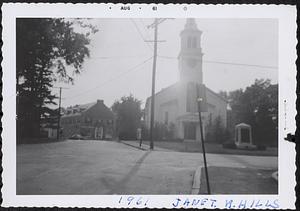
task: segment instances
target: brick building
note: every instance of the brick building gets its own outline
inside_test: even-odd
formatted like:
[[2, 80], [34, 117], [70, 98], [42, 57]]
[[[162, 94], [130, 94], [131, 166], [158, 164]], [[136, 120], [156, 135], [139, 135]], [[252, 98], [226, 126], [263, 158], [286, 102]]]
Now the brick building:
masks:
[[89, 139], [109, 139], [113, 138], [114, 134], [114, 127], [115, 119], [114, 115], [110, 109], [104, 104], [103, 100], [97, 100], [97, 102], [90, 103], [81, 105], [77, 105], [66, 108], [61, 118], [62, 137], [66, 138], [70, 138], [72, 135], [79, 134]]

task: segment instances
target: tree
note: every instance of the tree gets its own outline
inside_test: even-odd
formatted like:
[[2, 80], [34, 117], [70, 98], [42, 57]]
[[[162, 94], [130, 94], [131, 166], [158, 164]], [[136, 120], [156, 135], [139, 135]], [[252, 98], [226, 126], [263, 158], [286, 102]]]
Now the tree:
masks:
[[228, 98], [228, 93], [225, 91], [221, 91], [223, 90], [219, 91], [218, 95], [219, 93], [219, 97], [220, 96], [227, 100]]
[[[90, 42], [89, 35], [98, 32], [96, 28], [80, 19], [67, 20], [60, 18], [55, 19], [47, 18], [18, 18], [16, 21], [16, 55], [17, 63], [16, 70], [17, 92], [17, 129], [18, 137], [38, 137], [40, 133], [41, 119], [45, 120], [51, 116], [55, 115], [55, 111], [48, 107], [52, 104], [56, 104], [54, 101], [56, 97], [51, 92], [51, 88], [56, 80], [74, 83], [73, 74], [79, 74], [82, 70], [82, 65], [85, 59], [89, 54], [88, 46]], [[85, 29], [86, 33], [80, 32], [76, 32], [75, 27]]]
[[277, 142], [277, 138], [278, 130], [277, 132], [278, 114], [278, 84], [271, 84], [270, 80], [256, 79], [254, 83], [248, 87], [244, 91], [240, 89], [229, 93], [228, 98], [232, 112], [234, 124], [243, 122], [251, 125], [253, 133], [253, 139], [256, 144], [261, 145], [265, 144], [270, 145], [275, 145]]
[[116, 115], [116, 127], [117, 133], [120, 139], [123, 139], [127, 140], [132, 139], [136, 139], [136, 132], [138, 127], [141, 127], [141, 118], [142, 116], [141, 101], [133, 97], [133, 95], [128, 95], [130, 96], [124, 96], [119, 100], [114, 102], [112, 106], [112, 110]]
[[220, 115], [219, 115], [209, 124], [208, 125], [208, 132], [206, 135], [206, 140], [217, 143], [224, 143], [228, 142], [230, 138], [230, 134], [227, 128], [225, 128], [224, 123]]
[[225, 128], [224, 130], [221, 117], [219, 114], [219, 117], [218, 115], [214, 121], [214, 122], [213, 126], [214, 124], [213, 130], [214, 138], [217, 143], [222, 143], [222, 142], [224, 138], [223, 136], [224, 134]]

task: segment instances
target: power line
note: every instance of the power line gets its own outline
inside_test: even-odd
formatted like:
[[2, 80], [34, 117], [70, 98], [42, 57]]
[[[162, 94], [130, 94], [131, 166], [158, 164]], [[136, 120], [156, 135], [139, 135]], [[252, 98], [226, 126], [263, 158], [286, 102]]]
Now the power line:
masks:
[[239, 66], [243, 66], [256, 67], [263, 68], [274, 69], [278, 69], [278, 67], [274, 66], [272, 66], [259, 65], [251, 64], [240, 63], [224, 62], [216, 61], [208, 60], [204, 60], [205, 63], [212, 63], [221, 64], [225, 64]]
[[[147, 29], [147, 26], [146, 25], [144, 21], [142, 20], [144, 19], [139, 18], [140, 23], [142, 24], [144, 28]], [[149, 38], [153, 37], [151, 36], [148, 30], [145, 30], [145, 31], [148, 36], [148, 38]]]
[[[135, 58], [142, 57], [137, 55], [138, 56], [100, 56], [90, 57], [90, 59], [116, 59], [125, 58], [123, 59], [128, 58]], [[147, 42], [146, 41], [145, 36], [144, 38], [143, 34], [138, 26], [134, 20], [135, 19], [130, 19], [133, 24], [133, 25], [141, 38], [144, 43], [145, 41], [147, 46], [148, 46], [152, 53], [153, 49], [149, 43]], [[141, 23], [144, 25], [144, 24], [142, 21]]]
[[172, 59], [177, 59], [177, 57], [166, 56], [158, 55], [159, 58]]
[[[238, 66], [244, 66], [255, 67], [271, 69], [278, 69], [278, 67], [277, 66], [273, 66], [259, 65], [253, 64], [239, 63], [227, 62], [219, 61], [207, 60], [203, 60], [204, 63], [209, 63], [222, 64]], [[177, 59], [177, 57], [162, 56], [158, 56], [159, 58], [172, 59]]]
[[[139, 28], [133, 19], [130, 19], [137, 31], [143, 41], [144, 43], [146, 39], [144, 37]], [[152, 53], [153, 50], [151, 46], [147, 43], [146, 43], [149, 48], [151, 51]]]
[[78, 94], [74, 95], [70, 97], [67, 97], [67, 99], [71, 99], [75, 97], [77, 97], [91, 91], [104, 85], [119, 78], [128, 73], [132, 71], [137, 70], [135, 69], [141, 66], [147, 62], [152, 59], [152, 56], [142, 62], [134, 66], [126, 71], [123, 72], [117, 76], [106, 81], [94, 87], [84, 91]]
[[143, 56], [146, 56], [144, 55], [135, 55], [131, 56], [100, 56], [90, 57], [90, 59], [120, 59], [135, 58], [139, 58]]
[[150, 28], [155, 28], [155, 25], [156, 27], [159, 23], [160, 24], [168, 19], [173, 19], [171, 18], [157, 18], [156, 20], [158, 21], [154, 22], [147, 27]]

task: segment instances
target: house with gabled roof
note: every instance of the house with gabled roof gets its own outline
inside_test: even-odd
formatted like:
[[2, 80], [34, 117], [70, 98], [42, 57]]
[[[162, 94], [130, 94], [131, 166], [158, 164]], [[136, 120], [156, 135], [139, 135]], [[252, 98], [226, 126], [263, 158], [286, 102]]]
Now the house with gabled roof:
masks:
[[105, 139], [109, 139], [113, 138], [114, 134], [114, 129], [115, 117], [113, 113], [110, 108], [105, 105], [103, 100], [97, 100], [96, 102], [80, 105], [71, 106], [65, 109], [64, 113], [61, 117], [61, 124], [62, 136], [65, 138], [69, 138], [77, 134], [82, 136], [88, 139], [99, 139], [97, 140]]

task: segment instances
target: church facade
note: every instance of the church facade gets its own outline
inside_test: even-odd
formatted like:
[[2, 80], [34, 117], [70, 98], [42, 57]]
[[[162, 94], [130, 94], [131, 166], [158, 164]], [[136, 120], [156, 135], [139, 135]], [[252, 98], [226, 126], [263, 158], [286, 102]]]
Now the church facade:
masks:
[[[188, 18], [184, 28], [180, 33], [181, 41], [181, 49], [178, 58], [180, 78], [178, 82], [168, 87], [163, 89], [155, 94], [154, 113], [154, 122], [156, 123], [165, 124], [166, 128], [172, 126], [174, 133], [174, 138], [185, 140], [200, 140], [200, 129], [199, 118], [197, 110], [196, 93], [196, 86], [202, 87], [202, 91], [206, 99], [205, 105], [206, 109], [201, 112], [202, 122], [202, 128], [205, 136], [209, 131], [211, 126], [216, 119], [219, 118], [223, 127], [227, 128], [227, 104], [226, 100], [208, 88], [203, 83], [203, 78], [202, 63], [203, 53], [201, 47], [201, 36], [202, 32], [198, 29], [194, 19]], [[151, 96], [146, 100], [145, 111], [145, 123], [147, 128], [150, 129], [151, 107]]]

